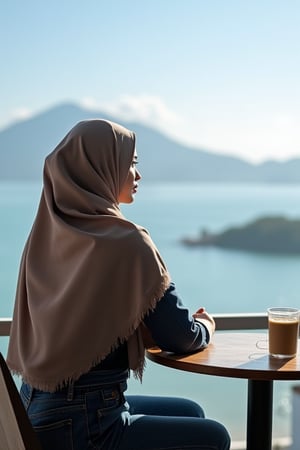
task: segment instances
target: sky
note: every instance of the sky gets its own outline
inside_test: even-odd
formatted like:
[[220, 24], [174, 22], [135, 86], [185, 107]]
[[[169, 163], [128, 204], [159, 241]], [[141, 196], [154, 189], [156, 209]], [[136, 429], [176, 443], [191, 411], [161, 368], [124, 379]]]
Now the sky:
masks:
[[25, 0], [0, 0], [0, 131], [19, 120], [25, 119], [64, 102], [75, 102], [91, 110], [91, 118], [96, 110], [118, 117], [122, 121], [138, 121], [155, 128], [181, 143], [210, 151], [239, 157], [255, 163], [269, 159], [282, 160], [300, 156], [300, 2], [296, 0], [118, 0]]

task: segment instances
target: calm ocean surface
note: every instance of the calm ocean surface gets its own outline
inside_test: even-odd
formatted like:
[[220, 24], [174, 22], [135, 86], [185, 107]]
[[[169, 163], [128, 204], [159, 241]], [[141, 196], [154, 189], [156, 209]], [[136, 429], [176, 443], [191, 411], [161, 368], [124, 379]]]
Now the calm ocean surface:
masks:
[[[214, 248], [185, 248], [179, 241], [182, 236], [195, 235], [204, 227], [212, 231], [218, 231], [228, 226], [239, 225], [263, 215], [283, 215], [293, 218], [300, 217], [300, 186], [289, 185], [167, 184], [142, 182], [134, 204], [123, 206], [122, 210], [127, 218], [144, 226], [149, 230], [163, 257], [186, 305], [193, 311], [204, 305], [210, 313], [245, 312], [261, 312], [271, 305], [300, 306], [300, 256], [284, 256], [225, 250]], [[148, 362], [142, 387], [134, 379], [129, 382], [129, 393], [138, 393], [187, 396], [200, 402], [209, 416], [221, 421], [228, 427], [234, 439], [245, 439], [247, 381], [191, 374], [162, 367]], [[11, 317], [19, 263], [24, 244], [34, 218], [40, 194], [40, 185], [36, 183], [0, 183], [0, 317]], [[274, 387], [274, 436], [286, 436], [290, 434], [291, 400], [291, 388], [294, 384], [287, 382], [275, 382]], [[7, 338], [0, 338], [0, 348], [5, 354], [7, 346]]]

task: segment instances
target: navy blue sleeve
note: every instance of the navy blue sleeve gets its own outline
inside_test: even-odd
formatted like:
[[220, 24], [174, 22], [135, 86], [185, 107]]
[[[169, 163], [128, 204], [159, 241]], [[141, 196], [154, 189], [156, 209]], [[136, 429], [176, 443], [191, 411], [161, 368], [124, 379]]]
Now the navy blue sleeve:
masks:
[[198, 350], [207, 346], [209, 341], [209, 334], [205, 326], [197, 321], [192, 317], [180, 298], [177, 293], [174, 283], [171, 283], [169, 287], [152, 312], [143, 319], [146, 326], [150, 331], [155, 342], [162, 350], [178, 353], [186, 353]]

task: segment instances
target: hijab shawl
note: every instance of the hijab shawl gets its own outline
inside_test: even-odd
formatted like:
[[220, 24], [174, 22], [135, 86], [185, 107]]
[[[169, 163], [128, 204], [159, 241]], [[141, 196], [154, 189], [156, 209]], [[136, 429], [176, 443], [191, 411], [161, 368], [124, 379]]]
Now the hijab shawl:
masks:
[[24, 380], [35, 388], [52, 392], [77, 379], [102, 360], [122, 343], [127, 341], [129, 367], [141, 381], [144, 365], [144, 347], [141, 330], [143, 317], [155, 307], [156, 303], [162, 296], [170, 281], [167, 270], [147, 231], [123, 217], [118, 205], [118, 195], [127, 177], [135, 149], [135, 134], [112, 122], [96, 119], [79, 122], [46, 158], [44, 168], [44, 183], [37, 215], [25, 246], [21, 260], [7, 362], [13, 372], [22, 376]]

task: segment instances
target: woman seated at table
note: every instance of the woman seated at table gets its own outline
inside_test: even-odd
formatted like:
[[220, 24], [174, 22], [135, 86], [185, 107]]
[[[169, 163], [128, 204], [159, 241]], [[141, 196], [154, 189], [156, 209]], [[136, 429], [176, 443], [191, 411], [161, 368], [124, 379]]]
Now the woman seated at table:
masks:
[[144, 368], [144, 350], [143, 331], [148, 330], [156, 343], [164, 349], [179, 353], [196, 351], [208, 345], [215, 326], [213, 318], [202, 308], [192, 316], [182, 304], [163, 261], [148, 232], [125, 218], [120, 209], [120, 203], [132, 203], [141, 177], [136, 167], [137, 159], [134, 133], [117, 124], [96, 119], [78, 123], [46, 159], [44, 169], [44, 183], [37, 215], [23, 253], [20, 269], [7, 362], [13, 372], [22, 376], [21, 397], [44, 450], [67, 450], [102, 449], [109, 450], [202, 449], [229, 450], [230, 440], [227, 430], [218, 422], [205, 418], [202, 408], [193, 401], [177, 398], [125, 395], [130, 369], [141, 381]]

